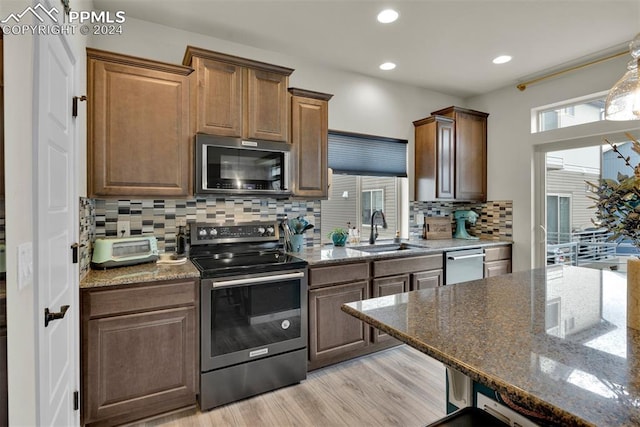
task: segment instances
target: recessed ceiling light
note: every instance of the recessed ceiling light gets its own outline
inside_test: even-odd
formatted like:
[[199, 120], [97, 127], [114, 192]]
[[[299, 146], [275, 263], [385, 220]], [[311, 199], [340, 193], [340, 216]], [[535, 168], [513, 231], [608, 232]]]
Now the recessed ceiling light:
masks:
[[386, 62], [382, 64], [378, 67], [382, 70], [388, 71], [389, 70], [394, 70], [392, 69], [396, 68], [396, 64], [391, 62]]
[[382, 11], [377, 15], [377, 20], [381, 23], [391, 23], [398, 19], [399, 13], [392, 9], [387, 9]]
[[508, 55], [502, 55], [495, 58], [494, 58], [492, 62], [495, 64], [503, 64], [508, 62], [512, 60], [512, 57]]

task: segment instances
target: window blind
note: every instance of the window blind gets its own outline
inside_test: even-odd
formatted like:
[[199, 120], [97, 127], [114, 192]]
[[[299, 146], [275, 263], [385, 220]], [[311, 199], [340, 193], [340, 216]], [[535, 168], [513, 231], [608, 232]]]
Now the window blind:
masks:
[[342, 174], [376, 176], [388, 176], [407, 177], [407, 147], [408, 141], [404, 140], [336, 131], [328, 131], [328, 166], [333, 169], [333, 173]]

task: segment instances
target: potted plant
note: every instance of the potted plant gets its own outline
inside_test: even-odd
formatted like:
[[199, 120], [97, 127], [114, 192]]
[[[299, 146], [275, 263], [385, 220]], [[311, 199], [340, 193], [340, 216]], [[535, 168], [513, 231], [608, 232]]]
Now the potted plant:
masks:
[[[634, 166], [630, 162], [630, 157], [626, 157], [618, 150], [617, 146], [605, 139], [617, 155], [633, 171], [631, 175], [618, 174], [617, 180], [609, 179], [601, 179], [598, 184], [587, 182], [592, 188], [592, 193], [596, 196], [589, 196], [595, 201], [596, 215], [598, 222], [593, 223], [609, 230], [613, 234], [608, 240], [616, 240], [627, 237], [636, 248], [640, 248], [640, 163]], [[630, 257], [627, 262], [627, 326], [640, 330], [640, 259], [636, 257]], [[630, 134], [625, 134], [631, 141], [633, 151], [640, 154], [640, 142]]]
[[328, 233], [328, 237], [332, 239], [334, 246], [345, 246], [347, 240], [349, 235], [349, 231], [345, 228], [337, 227], [332, 230], [332, 231]]

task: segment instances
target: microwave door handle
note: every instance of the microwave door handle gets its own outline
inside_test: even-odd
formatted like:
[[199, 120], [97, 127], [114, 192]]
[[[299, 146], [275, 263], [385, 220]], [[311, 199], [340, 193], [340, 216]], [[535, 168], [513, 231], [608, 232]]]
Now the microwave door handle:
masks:
[[297, 272], [295, 273], [291, 273], [257, 277], [249, 278], [236, 279], [220, 281], [213, 281], [212, 288], [230, 287], [239, 286], [250, 284], [255, 284], [267, 282], [286, 280], [304, 277], [305, 273], [303, 272]]

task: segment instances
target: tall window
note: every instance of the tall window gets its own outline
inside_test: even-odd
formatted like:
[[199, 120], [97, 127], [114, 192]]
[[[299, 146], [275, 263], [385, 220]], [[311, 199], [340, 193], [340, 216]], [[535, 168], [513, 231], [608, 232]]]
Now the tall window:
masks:
[[361, 192], [362, 208], [361, 210], [362, 214], [362, 225], [366, 225], [371, 226], [371, 217], [372, 213], [376, 210], [385, 211], [384, 200], [384, 191], [381, 189], [377, 189], [373, 190], [365, 190]]
[[568, 195], [547, 195], [547, 244], [556, 244], [571, 242], [571, 197]]
[[532, 128], [532, 132], [541, 132], [604, 120], [604, 110], [606, 94], [596, 94], [596, 95], [571, 101], [563, 102], [565, 103], [545, 106], [535, 109], [536, 122]]

